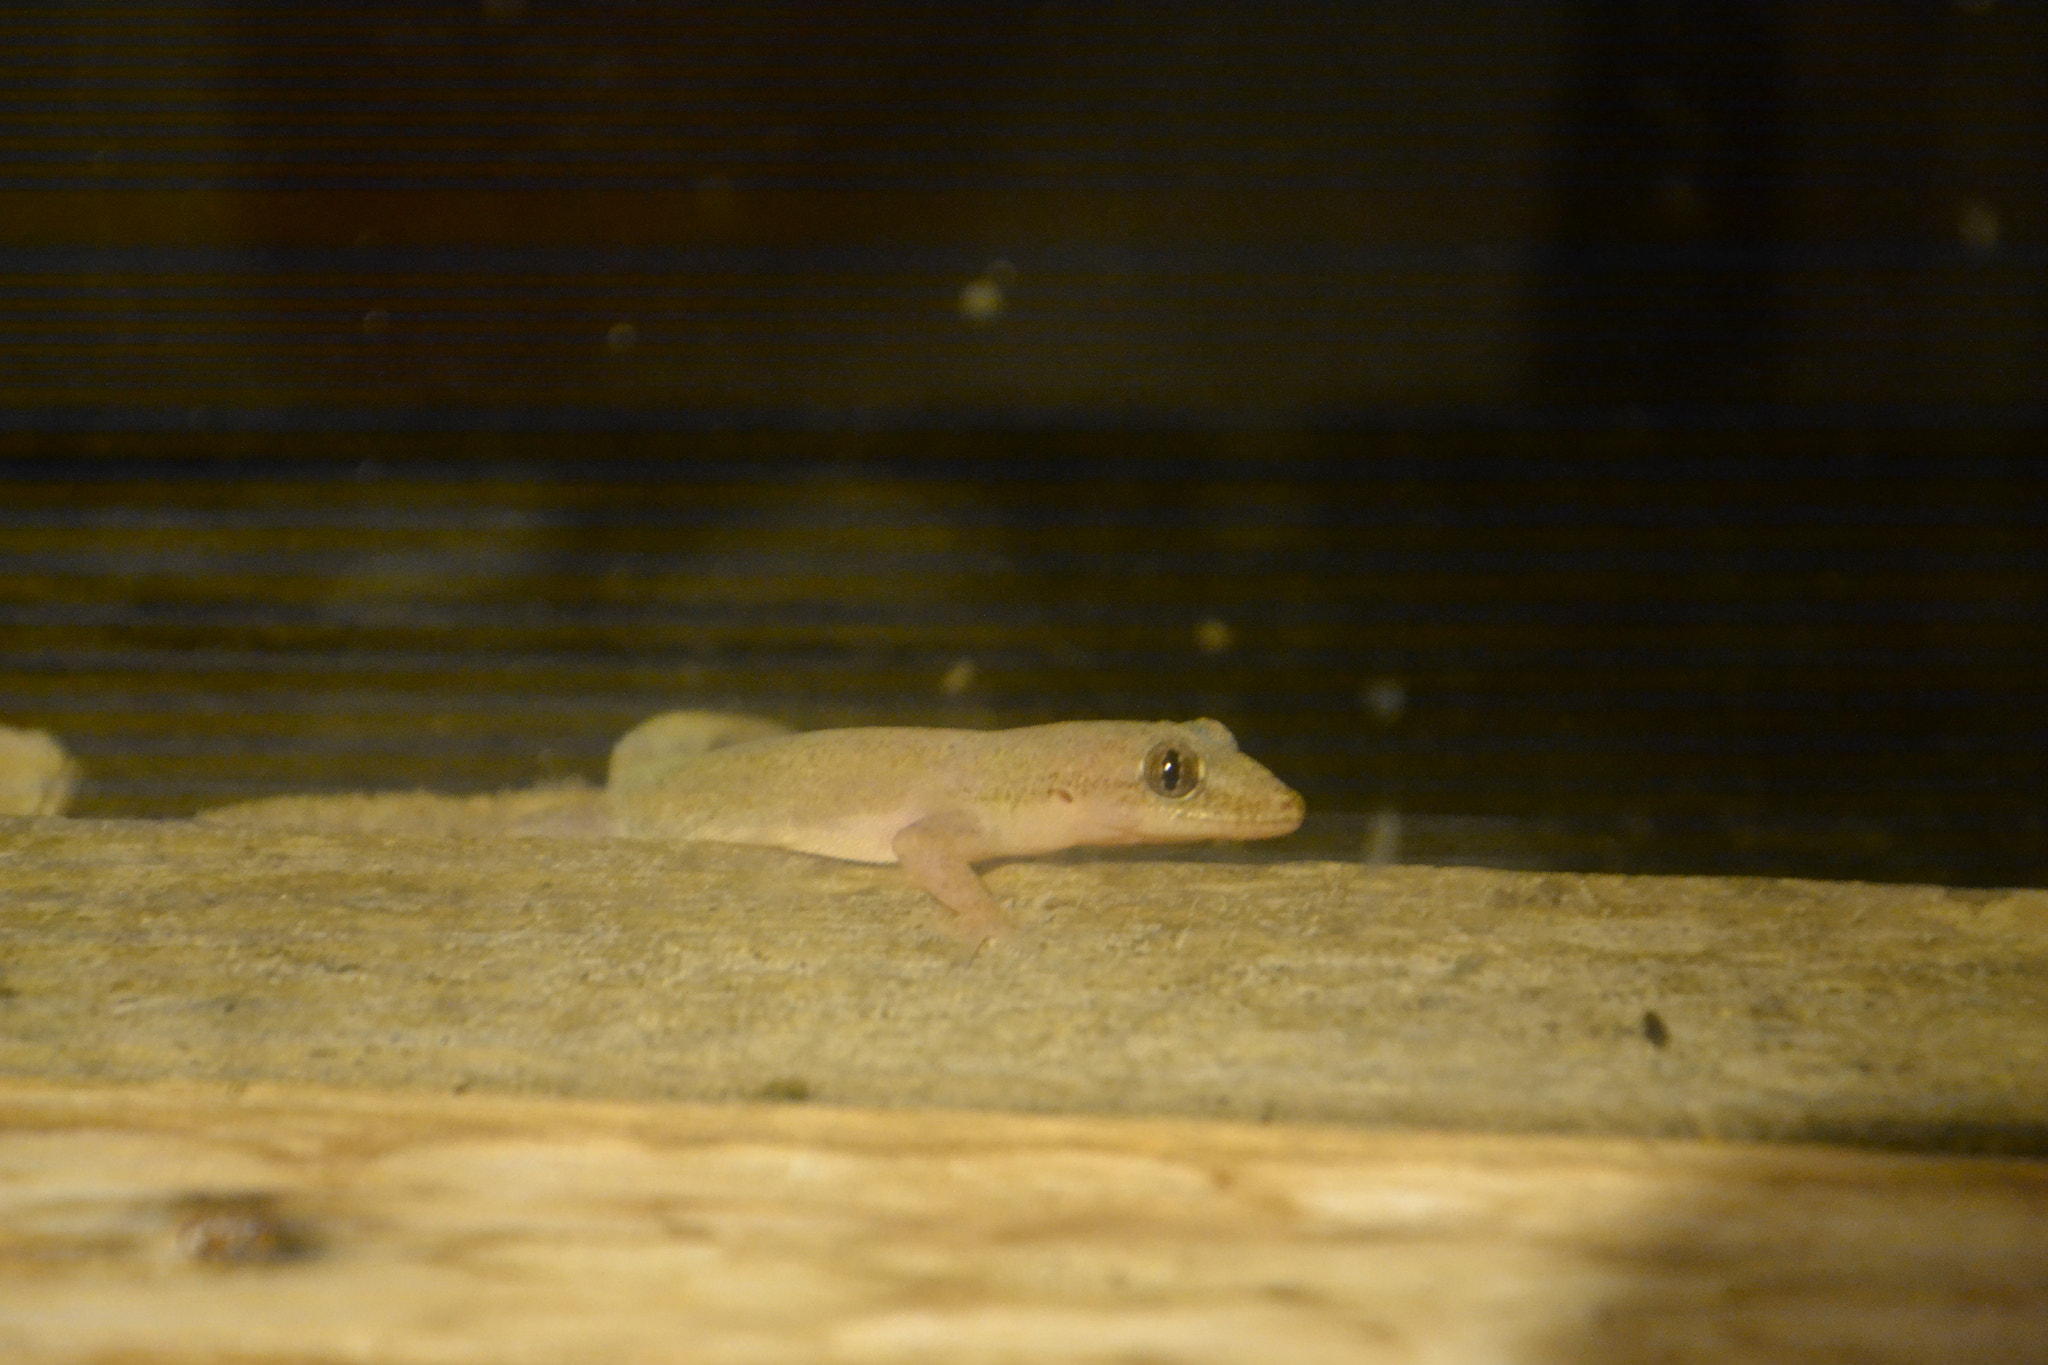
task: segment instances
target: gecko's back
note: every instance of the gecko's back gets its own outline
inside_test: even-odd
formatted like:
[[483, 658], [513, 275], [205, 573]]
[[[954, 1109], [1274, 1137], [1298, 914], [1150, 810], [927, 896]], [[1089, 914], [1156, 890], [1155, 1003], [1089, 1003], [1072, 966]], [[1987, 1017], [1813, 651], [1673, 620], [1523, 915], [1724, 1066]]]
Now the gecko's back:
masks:
[[744, 743], [677, 760], [655, 778], [612, 793], [613, 813], [623, 831], [637, 837], [760, 844], [879, 864], [897, 861], [894, 839], [905, 827], [939, 816], [974, 829], [980, 857], [1024, 855], [1072, 846], [1268, 836], [1289, 831], [1301, 821], [1301, 799], [1262, 766], [1241, 754], [1222, 724], [1202, 722], [1067, 722], [1001, 731], [870, 728], [817, 731]]
[[954, 746], [965, 731], [879, 727], [808, 732], [747, 742], [679, 759], [654, 780], [612, 794], [612, 810], [623, 832], [636, 837], [765, 845], [869, 862], [894, 862], [887, 836], [873, 842], [885, 825], [889, 835], [918, 816], [904, 816], [928, 784], [929, 774], [952, 766]]

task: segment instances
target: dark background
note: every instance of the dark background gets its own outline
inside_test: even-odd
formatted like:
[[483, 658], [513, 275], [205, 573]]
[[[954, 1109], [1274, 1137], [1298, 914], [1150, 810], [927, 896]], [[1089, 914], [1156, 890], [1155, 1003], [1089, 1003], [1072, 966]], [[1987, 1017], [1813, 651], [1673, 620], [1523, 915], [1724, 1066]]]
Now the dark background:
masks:
[[1311, 828], [1272, 852], [1571, 867], [2033, 883], [2048, 872], [2048, 482], [2043, 479], [2048, 22], [2034, 3], [1403, 4], [423, 3], [122, 4], [11, 0], [0, 11], [0, 722], [51, 728], [87, 766], [78, 813], [164, 815], [273, 792], [422, 786], [464, 792], [600, 771], [611, 738], [655, 709], [742, 707], [808, 726], [1215, 715], [1311, 799]]

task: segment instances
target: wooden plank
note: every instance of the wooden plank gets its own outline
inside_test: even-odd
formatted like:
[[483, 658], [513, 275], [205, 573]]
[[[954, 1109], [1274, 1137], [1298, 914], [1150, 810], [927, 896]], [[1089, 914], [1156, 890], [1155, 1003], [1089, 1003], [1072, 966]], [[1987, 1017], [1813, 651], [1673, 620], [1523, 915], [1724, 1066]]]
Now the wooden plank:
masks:
[[1030, 928], [1009, 951], [958, 964], [928, 901], [897, 872], [759, 850], [209, 827], [188, 822], [0, 820], [0, 1073], [95, 1083], [179, 1079], [495, 1091], [628, 1100], [813, 1099], [837, 1104], [1175, 1115], [1498, 1130], [1823, 1139], [1927, 1149], [2048, 1153], [2048, 893], [1745, 880], [1598, 877], [1326, 864], [1022, 863], [994, 869], [989, 882]]
[[1305, 1127], [762, 1106], [662, 1106], [250, 1086], [83, 1087], [0, 1081], [0, 1355], [12, 1362], [573, 1362], [1536, 1361], [2007, 1362], [2048, 1359], [2048, 1166], [2007, 1159], [1925, 1157], [1674, 1141], [1373, 1133]]

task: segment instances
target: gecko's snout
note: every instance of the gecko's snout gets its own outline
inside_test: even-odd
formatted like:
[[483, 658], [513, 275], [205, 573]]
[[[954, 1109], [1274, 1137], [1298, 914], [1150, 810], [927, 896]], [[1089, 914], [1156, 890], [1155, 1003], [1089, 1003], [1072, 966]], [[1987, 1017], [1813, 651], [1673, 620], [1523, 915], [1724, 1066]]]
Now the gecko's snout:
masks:
[[1277, 823], [1283, 826], [1276, 832], [1281, 834], [1290, 833], [1299, 828], [1306, 816], [1306, 803], [1301, 794], [1291, 789], [1284, 789], [1284, 799], [1281, 805], [1282, 812]]

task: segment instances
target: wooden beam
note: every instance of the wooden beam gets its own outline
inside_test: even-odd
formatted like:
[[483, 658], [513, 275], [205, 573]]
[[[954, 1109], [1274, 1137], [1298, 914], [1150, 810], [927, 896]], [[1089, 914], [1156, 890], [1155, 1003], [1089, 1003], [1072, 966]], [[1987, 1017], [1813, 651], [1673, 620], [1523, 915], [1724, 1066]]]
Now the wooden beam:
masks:
[[0, 1354], [11, 1362], [478, 1362], [1391, 1361], [2019, 1361], [2048, 1359], [2048, 1168], [2038, 1163], [1661, 1141], [1360, 1132], [1307, 1127], [764, 1106], [672, 1106], [250, 1086], [70, 1087], [0, 1081]]
[[1610, 877], [1324, 864], [1022, 863], [994, 869], [989, 883], [1029, 928], [1016, 945], [963, 966], [932, 926], [939, 911], [898, 872], [752, 849], [219, 827], [185, 822], [0, 820], [0, 1073], [84, 1082], [271, 1081], [648, 1100], [809, 1099], [837, 1104], [1147, 1114], [1541, 1132], [1822, 1139], [1934, 1150], [2048, 1154], [2048, 893], [1752, 880]]

